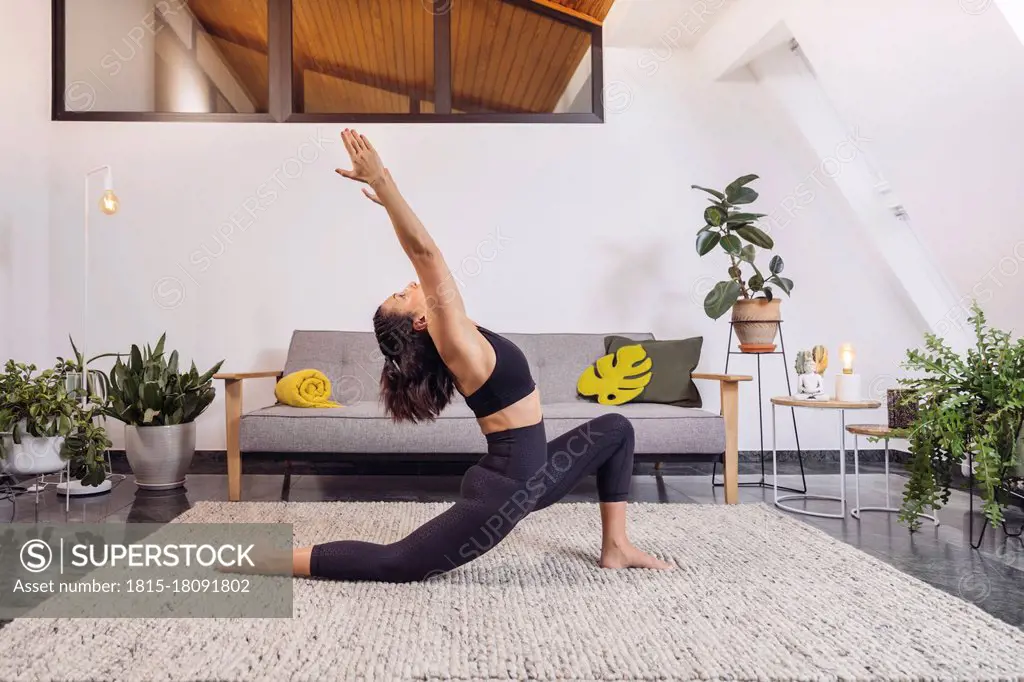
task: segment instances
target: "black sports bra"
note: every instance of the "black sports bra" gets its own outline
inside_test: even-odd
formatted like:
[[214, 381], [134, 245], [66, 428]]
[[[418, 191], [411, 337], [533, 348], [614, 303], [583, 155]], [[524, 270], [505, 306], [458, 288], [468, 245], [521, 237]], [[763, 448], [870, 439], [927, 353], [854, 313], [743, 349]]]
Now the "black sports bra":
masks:
[[478, 326], [477, 328], [495, 351], [496, 362], [492, 373], [481, 387], [469, 396], [465, 396], [465, 402], [478, 419], [494, 414], [533, 393], [535, 386], [526, 357], [514, 343], [495, 333]]

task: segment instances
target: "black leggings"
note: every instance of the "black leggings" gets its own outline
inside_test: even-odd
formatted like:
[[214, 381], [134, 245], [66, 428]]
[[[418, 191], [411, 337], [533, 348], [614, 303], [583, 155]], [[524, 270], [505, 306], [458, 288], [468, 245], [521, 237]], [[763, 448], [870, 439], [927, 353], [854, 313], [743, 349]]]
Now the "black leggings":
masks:
[[631, 423], [621, 415], [608, 413], [547, 442], [543, 423], [487, 435], [488, 453], [467, 471], [461, 483], [461, 500], [396, 543], [382, 545], [358, 541], [338, 541], [314, 546], [311, 556], [311, 575], [322, 578], [387, 582], [414, 582], [442, 574], [470, 561], [495, 547], [527, 514], [547, 507], [565, 496], [585, 477], [596, 472], [600, 502], [627, 501], [633, 466], [634, 435]]

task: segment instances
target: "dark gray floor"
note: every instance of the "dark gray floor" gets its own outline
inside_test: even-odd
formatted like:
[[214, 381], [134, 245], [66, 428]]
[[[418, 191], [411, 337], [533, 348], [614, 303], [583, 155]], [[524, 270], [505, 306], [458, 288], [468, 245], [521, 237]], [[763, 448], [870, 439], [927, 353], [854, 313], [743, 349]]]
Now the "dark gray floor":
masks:
[[[968, 494], [954, 491], [949, 505], [939, 513], [942, 524], [936, 528], [926, 521], [920, 532], [910, 535], [893, 514], [867, 512], [860, 522], [848, 516], [845, 520], [795, 516], [819, 529], [943, 590], [974, 603], [991, 614], [1018, 627], [1024, 627], [1024, 543], [1018, 538], [1009, 538], [999, 529], [988, 528], [980, 551], [970, 550], [968, 539]], [[118, 483], [111, 493], [93, 498], [73, 498], [70, 513], [65, 516], [63, 498], [58, 499], [52, 487], [43, 493], [37, 506], [33, 495], [20, 495], [13, 510], [10, 502], [0, 500], [0, 520], [23, 522], [167, 522], [200, 500], [226, 500], [226, 476], [215, 474], [191, 474], [186, 488], [175, 491], [150, 492], [137, 489], [130, 477]], [[340, 500], [451, 501], [458, 495], [460, 475], [450, 472], [439, 475], [419, 473], [396, 475], [350, 475], [308, 474], [292, 476], [288, 488], [284, 488], [282, 475], [248, 475], [243, 480], [243, 499], [257, 501], [281, 500], [302, 501]], [[723, 490], [710, 485], [710, 465], [667, 465], [659, 475], [649, 465], [640, 465], [631, 485], [633, 501], [673, 503], [723, 503]], [[885, 478], [878, 465], [865, 465], [860, 480], [862, 504], [880, 506], [885, 502]], [[838, 494], [838, 480], [833, 463], [809, 463], [807, 480], [811, 493]], [[744, 486], [740, 491], [740, 503], [772, 502], [772, 490]], [[565, 501], [596, 501], [596, 488], [593, 479], [583, 482]], [[780, 485], [800, 485], [799, 471], [789, 464], [780, 475]], [[896, 474], [891, 477], [893, 502], [898, 506], [904, 478]], [[743, 480], [759, 480], [759, 466], [743, 465]], [[1019, 510], [1010, 510], [1010, 530], [1018, 530], [1024, 518]], [[808, 508], [833, 512], [839, 503], [815, 502]], [[853, 476], [847, 476], [847, 495], [851, 508], [854, 491]], [[976, 513], [975, 535], [980, 531], [981, 517]]]

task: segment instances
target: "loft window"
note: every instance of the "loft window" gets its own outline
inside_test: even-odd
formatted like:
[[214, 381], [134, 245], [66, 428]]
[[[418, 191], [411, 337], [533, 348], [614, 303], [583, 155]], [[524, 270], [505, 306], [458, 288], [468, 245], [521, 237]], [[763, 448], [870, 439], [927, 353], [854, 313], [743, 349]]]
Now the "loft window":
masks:
[[[331, 122], [602, 122], [602, 21], [614, 0], [116, 0], [53, 0], [53, 119], [58, 120]], [[571, 7], [589, 4], [590, 15]]]

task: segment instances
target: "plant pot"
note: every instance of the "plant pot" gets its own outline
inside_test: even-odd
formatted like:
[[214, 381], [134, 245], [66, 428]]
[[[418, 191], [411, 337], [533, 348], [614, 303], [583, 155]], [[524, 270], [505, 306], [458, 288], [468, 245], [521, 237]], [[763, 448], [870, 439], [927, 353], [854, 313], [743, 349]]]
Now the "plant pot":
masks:
[[126, 455], [139, 487], [152, 490], [163, 490], [183, 487], [195, 450], [196, 437], [195, 422], [184, 424], [169, 426], [125, 426], [125, 445]]
[[742, 299], [737, 301], [732, 310], [732, 319], [740, 350], [746, 353], [758, 353], [773, 352], [776, 347], [774, 342], [778, 331], [778, 324], [781, 319], [780, 312], [781, 300], [777, 299], [770, 301], [766, 299]]
[[25, 434], [26, 425], [24, 421], [20, 425], [21, 444], [14, 443], [13, 436], [3, 436], [3, 457], [0, 465], [4, 473], [19, 476], [35, 476], [60, 472], [66, 468], [66, 462], [61, 458], [60, 453], [64, 441], [63, 437], [36, 437]]
[[893, 429], [907, 429], [912, 427], [917, 418], [918, 406], [912, 399], [916, 391], [905, 389], [887, 389], [887, 398], [888, 428]]
[[[71, 372], [64, 375], [65, 385], [65, 389], [70, 393], [74, 393], [82, 390], [84, 385], [82, 372]], [[96, 395], [105, 396], [106, 392], [102, 384], [97, 371], [89, 369], [89, 373], [90, 395]]]

